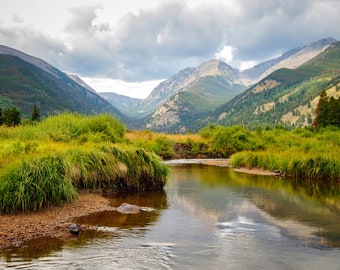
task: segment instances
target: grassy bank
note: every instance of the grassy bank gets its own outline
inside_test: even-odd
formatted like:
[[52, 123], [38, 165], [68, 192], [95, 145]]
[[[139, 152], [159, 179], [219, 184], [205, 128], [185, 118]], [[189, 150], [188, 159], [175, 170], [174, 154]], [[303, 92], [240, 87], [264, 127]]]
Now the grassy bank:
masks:
[[281, 171], [288, 176], [301, 182], [316, 183], [326, 183], [331, 184], [340, 180], [340, 130], [335, 128], [328, 128], [315, 132], [304, 129], [296, 129], [292, 131], [288, 131], [281, 129], [266, 131], [257, 134], [259, 140], [264, 142], [264, 149], [257, 151], [245, 151], [234, 154], [231, 158], [232, 165], [239, 167], [256, 167], [271, 170], [277, 170]]
[[226, 127], [211, 125], [201, 130], [199, 134], [175, 135], [156, 134], [144, 132], [143, 140], [133, 132], [126, 136], [137, 145], [142, 145], [148, 149], [151, 149], [165, 158], [202, 157], [227, 158], [231, 157], [231, 164], [236, 167], [260, 168], [272, 171], [276, 170], [281, 171], [285, 175], [301, 182], [320, 183], [334, 183], [340, 180], [340, 129], [332, 127], [322, 129], [317, 132], [311, 130], [307, 128], [298, 128], [289, 131], [281, 127], [277, 127], [273, 129], [265, 129], [259, 128], [253, 131], [238, 126]]
[[153, 153], [127, 143], [125, 136], [125, 127], [113, 117], [107, 115], [91, 116], [87, 117], [68, 113], [57, 116], [50, 117], [39, 123], [32, 125], [13, 127], [0, 127], [0, 213], [35, 211], [45, 207], [74, 201], [77, 197], [77, 191], [83, 189], [94, 189], [120, 191], [129, 191], [159, 189], [164, 186], [167, 173], [167, 169], [161, 162], [160, 158]]

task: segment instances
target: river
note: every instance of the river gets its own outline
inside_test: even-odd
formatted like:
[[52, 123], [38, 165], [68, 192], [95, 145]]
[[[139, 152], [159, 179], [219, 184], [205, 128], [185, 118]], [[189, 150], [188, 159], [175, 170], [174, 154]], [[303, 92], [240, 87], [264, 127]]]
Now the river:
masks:
[[75, 222], [92, 226], [92, 230], [84, 231], [81, 235], [66, 243], [56, 239], [38, 239], [18, 248], [12, 248], [0, 253], [0, 269], [161, 269], [336, 269], [340, 268], [340, 212], [336, 205], [340, 198], [316, 196], [309, 197], [306, 192], [284, 180], [269, 176], [252, 175], [236, 172], [229, 168], [195, 164], [168, 162], [170, 174], [165, 191], [112, 197], [112, 206], [118, 206], [123, 202], [144, 206], [143, 211], [137, 214], [123, 214], [113, 211], [101, 212], [78, 218]]

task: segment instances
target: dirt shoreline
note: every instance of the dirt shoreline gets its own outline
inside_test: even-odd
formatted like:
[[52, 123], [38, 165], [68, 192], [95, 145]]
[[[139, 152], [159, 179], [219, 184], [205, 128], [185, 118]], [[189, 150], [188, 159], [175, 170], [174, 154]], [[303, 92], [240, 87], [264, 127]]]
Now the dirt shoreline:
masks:
[[[6, 247], [17, 246], [29, 240], [41, 237], [54, 237], [65, 240], [65, 241], [72, 238], [72, 236], [67, 228], [67, 224], [71, 223], [73, 218], [86, 215], [91, 213], [104, 211], [107, 210], [114, 210], [115, 208], [111, 206], [109, 199], [104, 197], [99, 193], [89, 193], [81, 192], [76, 202], [58, 207], [52, 207], [36, 213], [5, 215], [0, 215], [0, 250]], [[261, 175], [275, 175], [271, 172], [260, 169], [234, 168], [235, 171]], [[230, 160], [204, 160], [202, 164], [231, 167]], [[81, 229], [86, 230], [86, 228], [83, 224]]]
[[216, 159], [217, 160], [211, 159], [213, 160], [206, 160], [202, 162], [202, 164], [218, 166], [223, 166], [231, 168], [235, 171], [244, 173], [260, 175], [271, 176], [275, 176], [276, 174], [276, 173], [266, 170], [258, 168], [253, 168], [249, 169], [244, 167], [238, 168], [236, 168], [232, 167], [230, 160], [231, 159], [220, 159], [222, 160]]
[[96, 212], [108, 210], [113, 210], [114, 208], [110, 206], [110, 200], [97, 193], [80, 193], [76, 202], [58, 207], [54, 207], [35, 213], [4, 215], [0, 215], [0, 250], [6, 247], [13, 246], [18, 246], [26, 241], [41, 237], [54, 237], [65, 240], [71, 239], [72, 237], [67, 228], [67, 224], [71, 222], [73, 218]]

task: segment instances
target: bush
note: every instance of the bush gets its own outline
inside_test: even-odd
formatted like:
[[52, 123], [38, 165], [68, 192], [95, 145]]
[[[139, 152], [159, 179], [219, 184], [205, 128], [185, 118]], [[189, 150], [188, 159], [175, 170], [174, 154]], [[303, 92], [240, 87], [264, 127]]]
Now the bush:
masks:
[[153, 143], [151, 144], [150, 148], [158, 155], [165, 159], [169, 159], [173, 157], [174, 155], [174, 151], [173, 146], [174, 148], [174, 142], [166, 137], [164, 136], [163, 136], [155, 139]]
[[228, 157], [234, 153], [245, 150], [255, 150], [264, 149], [264, 144], [259, 136], [256, 137], [252, 132], [244, 128], [237, 126], [231, 127], [220, 127], [214, 132], [213, 136], [212, 147], [212, 151], [216, 156], [221, 157]]

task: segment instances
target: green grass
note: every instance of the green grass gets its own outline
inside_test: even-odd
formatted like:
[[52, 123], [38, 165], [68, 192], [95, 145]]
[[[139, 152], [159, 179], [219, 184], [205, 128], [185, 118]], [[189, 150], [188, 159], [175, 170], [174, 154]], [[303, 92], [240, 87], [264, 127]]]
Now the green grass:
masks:
[[142, 148], [127, 144], [125, 136], [125, 127], [110, 115], [86, 116], [66, 113], [56, 116], [52, 116], [37, 124], [10, 128], [1, 126], [0, 131], [0, 213], [25, 212], [34, 211], [51, 206], [74, 201], [77, 197], [77, 191], [85, 189], [113, 190], [117, 192], [124, 191], [135, 191], [160, 189], [164, 187], [168, 170], [157, 155]]
[[261, 168], [269, 170], [281, 170], [294, 179], [298, 179], [301, 183], [305, 182], [314, 183], [320, 182], [332, 184], [340, 179], [340, 130], [335, 128], [328, 128], [314, 133], [310, 130], [302, 129], [296, 129], [292, 131], [280, 130], [263, 131], [259, 137], [265, 142], [265, 146], [263, 150], [253, 151], [244, 151], [236, 153], [231, 157], [231, 161], [232, 165], [238, 167]]

